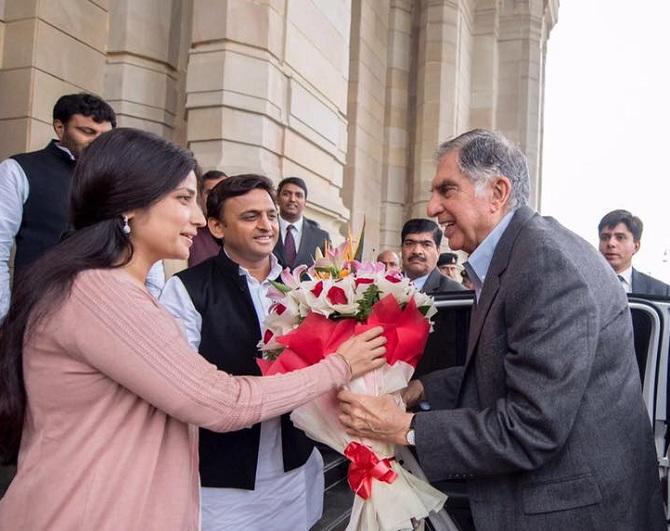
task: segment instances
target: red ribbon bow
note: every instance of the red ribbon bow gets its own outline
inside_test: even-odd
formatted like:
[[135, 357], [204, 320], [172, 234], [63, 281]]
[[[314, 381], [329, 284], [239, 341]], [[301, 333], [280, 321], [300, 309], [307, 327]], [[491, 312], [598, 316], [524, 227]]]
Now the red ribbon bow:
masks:
[[394, 482], [397, 477], [397, 473], [392, 469], [390, 463], [394, 458], [385, 458], [380, 460], [376, 455], [369, 447], [357, 442], [351, 441], [344, 450], [344, 455], [351, 461], [348, 470], [348, 482], [354, 493], [366, 500], [370, 497], [372, 488], [372, 479], [376, 479], [390, 484]]

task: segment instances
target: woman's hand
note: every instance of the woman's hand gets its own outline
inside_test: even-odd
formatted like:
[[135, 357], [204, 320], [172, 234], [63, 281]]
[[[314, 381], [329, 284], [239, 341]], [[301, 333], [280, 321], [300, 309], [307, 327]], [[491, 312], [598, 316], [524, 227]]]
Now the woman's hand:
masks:
[[386, 342], [386, 338], [382, 335], [383, 331], [383, 327], [376, 327], [352, 337], [346, 341], [337, 349], [337, 353], [346, 361], [351, 371], [351, 379], [355, 378], [371, 370], [381, 367], [385, 362], [384, 355], [386, 351], [384, 346]]

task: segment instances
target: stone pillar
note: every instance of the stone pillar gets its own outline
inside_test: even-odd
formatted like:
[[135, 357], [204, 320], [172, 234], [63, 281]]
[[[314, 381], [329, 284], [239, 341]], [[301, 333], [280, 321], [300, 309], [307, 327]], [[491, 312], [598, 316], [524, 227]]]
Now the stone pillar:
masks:
[[409, 113], [410, 79], [413, 54], [412, 23], [412, 8], [414, 4], [411, 0], [392, 0], [390, 9], [386, 85], [386, 95], [382, 183], [381, 194], [380, 244], [379, 251], [389, 248], [398, 251], [400, 247], [400, 231], [405, 220], [405, 205], [407, 194], [407, 182], [409, 171], [411, 128]]
[[479, 0], [475, 11], [473, 31], [471, 107], [471, 128], [477, 128], [496, 129], [496, 119], [498, 104], [498, 29], [499, 23], [498, 0]]
[[349, 217], [340, 197], [346, 153], [346, 103], [349, 51], [349, 29], [351, 14], [349, 2], [313, 2], [309, 0], [194, 0], [192, 32], [186, 92], [186, 106], [188, 114], [187, 142], [205, 169], [220, 168], [230, 174], [253, 172], [265, 174], [276, 181], [285, 176], [299, 176], [306, 180], [309, 190], [306, 216], [317, 219], [337, 242], [340, 227]]
[[106, 0], [56, 0], [39, 2], [35, 0], [4, 0], [3, 38], [0, 78], [0, 160], [13, 153], [38, 149], [44, 146], [53, 135], [52, 124], [52, 107], [62, 94], [85, 91], [103, 94], [108, 18], [108, 9]]
[[498, 44], [499, 58], [498, 74], [499, 78], [497, 117], [497, 128], [520, 146], [528, 158], [531, 181], [531, 205], [539, 209], [540, 187], [540, 163], [542, 126], [541, 122], [544, 88], [544, 76], [545, 46], [548, 34], [555, 21], [555, 11], [552, 11], [556, 2], [544, 0], [525, 0], [503, 3], [500, 15], [500, 28]]
[[184, 103], [185, 73], [190, 43], [191, 9], [191, 0], [116, 0], [110, 3], [110, 22], [105, 75], [105, 97], [113, 106], [118, 116], [119, 125], [133, 127], [152, 132], [181, 144], [185, 144], [186, 136], [184, 116]]
[[376, 255], [379, 248], [381, 213], [383, 156], [386, 133], [384, 127], [387, 87], [387, 55], [388, 39], [389, 3], [372, 0], [360, 0], [353, 3], [352, 20], [348, 115], [349, 123], [347, 164], [345, 175], [344, 200], [352, 215], [352, 230], [356, 235], [362, 226], [363, 218], [367, 219], [367, 229], [365, 237], [365, 247], [368, 255]]
[[3, 67], [3, 59], [4, 51], [3, 53], [4, 43], [5, 21], [5, 8], [6, 0], [0, 0], [0, 69], [4, 68]]
[[467, 127], [469, 108], [463, 105], [469, 98], [468, 23], [467, 10], [462, 9], [467, 2], [456, 0], [422, 0], [416, 18], [415, 33], [418, 37], [415, 109], [415, 124], [412, 180], [407, 208], [407, 217], [425, 217], [431, 181], [435, 171], [434, 153], [439, 143]]

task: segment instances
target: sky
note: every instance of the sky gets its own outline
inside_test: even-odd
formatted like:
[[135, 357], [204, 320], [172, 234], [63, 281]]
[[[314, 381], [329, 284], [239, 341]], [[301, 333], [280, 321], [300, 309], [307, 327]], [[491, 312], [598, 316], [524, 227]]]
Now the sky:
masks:
[[670, 66], [670, 35], [667, 26], [670, 16], [670, 0], [561, 0], [557, 23], [549, 37], [546, 66], [541, 213], [556, 217], [560, 222], [597, 246], [597, 224], [604, 214], [616, 208], [624, 208], [641, 218], [644, 224], [640, 250], [633, 259], [633, 266], [670, 284]]

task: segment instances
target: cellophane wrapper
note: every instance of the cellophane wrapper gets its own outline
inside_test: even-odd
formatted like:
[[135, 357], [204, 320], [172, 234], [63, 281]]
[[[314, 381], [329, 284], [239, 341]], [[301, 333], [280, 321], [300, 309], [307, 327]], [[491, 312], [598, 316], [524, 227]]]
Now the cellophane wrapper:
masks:
[[[439, 511], [445, 503], [446, 496], [426, 482], [416, 477], [404, 469], [397, 461], [393, 460], [390, 464], [398, 477], [391, 483], [373, 480], [371, 496], [366, 500], [359, 496], [355, 496], [347, 531], [393, 531], [414, 529], [418, 521], [427, 517], [429, 513]], [[336, 391], [332, 391], [297, 409], [291, 414], [291, 419], [296, 426], [306, 432], [309, 437], [325, 444], [342, 454], [349, 443], [354, 440], [369, 446], [379, 458], [394, 457], [395, 445], [367, 439], [354, 439], [347, 434], [344, 427], [339, 421], [340, 408]], [[400, 407], [404, 407], [398, 392], [406, 386], [415, 370], [412, 366], [402, 361], [398, 361], [391, 365], [387, 364], [351, 381], [347, 387], [355, 393], [378, 396], [385, 394], [394, 394]]]

